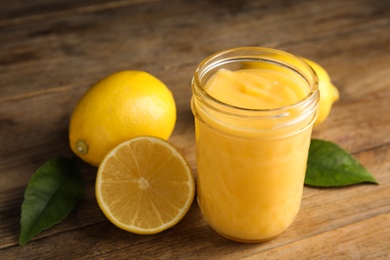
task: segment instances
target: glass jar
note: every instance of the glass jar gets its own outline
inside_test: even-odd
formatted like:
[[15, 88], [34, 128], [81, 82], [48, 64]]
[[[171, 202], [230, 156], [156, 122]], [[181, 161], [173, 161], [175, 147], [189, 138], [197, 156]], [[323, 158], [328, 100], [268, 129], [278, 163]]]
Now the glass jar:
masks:
[[[232, 240], [243, 242], [259, 242], [271, 239], [285, 231], [292, 222], [299, 210], [302, 194], [312, 127], [317, 115], [317, 107], [319, 99], [318, 82], [316, 74], [309, 65], [299, 58], [283, 51], [258, 47], [243, 47], [223, 51], [208, 57], [197, 66], [192, 82], [192, 93], [191, 107], [195, 117], [197, 176], [197, 198], [202, 214], [206, 221], [215, 231]], [[288, 77], [303, 88], [306, 96], [297, 102], [287, 106], [269, 109], [257, 109], [234, 106], [223, 102], [210, 95], [204, 88], [206, 81], [220, 69], [241, 70], [249, 67], [276, 71]]]

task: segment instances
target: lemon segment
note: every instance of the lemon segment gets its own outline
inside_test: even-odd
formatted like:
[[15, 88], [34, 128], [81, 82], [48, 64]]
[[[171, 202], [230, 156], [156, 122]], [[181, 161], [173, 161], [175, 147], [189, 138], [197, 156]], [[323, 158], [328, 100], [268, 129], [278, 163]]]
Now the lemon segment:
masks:
[[121, 143], [137, 136], [148, 135], [155, 136], [167, 140], [170, 136], [174, 128], [176, 121], [176, 107], [174, 98], [171, 92], [164, 83], [148, 73], [141, 71], [121, 71], [108, 76], [97, 83], [88, 90], [81, 98], [75, 107], [70, 119], [69, 132], [69, 138], [70, 146], [74, 153], [82, 159], [91, 165], [98, 166], [106, 154], [116, 146]]
[[166, 141], [160, 138], [144, 136], [135, 138], [120, 144], [107, 155], [99, 167], [95, 187], [98, 204], [105, 215], [113, 224], [122, 229], [137, 234], [154, 234], [167, 229], [178, 223], [188, 211], [194, 199], [195, 189], [194, 179], [190, 167], [185, 159], [176, 148]]

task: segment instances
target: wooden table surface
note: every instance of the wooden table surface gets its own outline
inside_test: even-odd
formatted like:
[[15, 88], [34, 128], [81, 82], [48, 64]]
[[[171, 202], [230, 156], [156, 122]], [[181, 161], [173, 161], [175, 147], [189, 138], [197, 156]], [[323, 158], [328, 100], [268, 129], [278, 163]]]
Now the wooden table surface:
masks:
[[[230, 1], [99, 0], [34, 0], [30, 1], [2, 0], [0, 4], [0, 192], [0, 259], [259, 259], [390, 259], [390, 0], [370, 0]], [[195, 201], [186, 216], [179, 224], [159, 234], [145, 236], [135, 235], [118, 229], [107, 220], [98, 207], [94, 194], [96, 168], [78, 161], [86, 186], [86, 196], [75, 210], [61, 223], [43, 232], [22, 248], [18, 245], [20, 210], [25, 188], [30, 177], [40, 165], [57, 155], [72, 156], [67, 137], [69, 117], [76, 102], [93, 83], [110, 73], [127, 69], [145, 70], [160, 78], [173, 92], [178, 107], [178, 121], [170, 141], [182, 150], [196, 174], [193, 116], [189, 104], [191, 95], [190, 80], [197, 64], [208, 55], [224, 49], [238, 46], [261, 46], [281, 49], [314, 60], [326, 68], [340, 92], [340, 100], [336, 103], [328, 120], [314, 131], [314, 137], [336, 142], [355, 156], [379, 181], [380, 185], [367, 184], [335, 189], [320, 189], [305, 187], [301, 209], [293, 225], [283, 234], [269, 242], [257, 244], [241, 244], [224, 239], [206, 226]]]

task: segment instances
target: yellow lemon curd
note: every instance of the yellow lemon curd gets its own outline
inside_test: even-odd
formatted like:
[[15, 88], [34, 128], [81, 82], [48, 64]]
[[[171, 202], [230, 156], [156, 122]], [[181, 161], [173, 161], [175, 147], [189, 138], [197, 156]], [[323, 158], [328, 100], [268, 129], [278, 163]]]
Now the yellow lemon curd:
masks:
[[197, 151], [198, 187], [198, 200], [203, 216], [211, 227], [220, 234], [233, 240], [244, 242], [259, 242], [271, 239], [286, 230], [293, 221], [300, 208], [304, 179], [313, 121], [315, 120], [315, 113], [295, 123], [290, 123], [302, 113], [302, 108], [291, 106], [306, 97], [310, 90], [304, 80], [290, 73], [264, 69], [241, 69], [234, 71], [219, 68], [206, 82], [203, 89], [218, 103], [227, 104], [233, 108], [254, 109], [262, 109], [266, 114], [268, 109], [284, 108], [286, 119], [275, 118], [279, 123], [266, 119], [250, 120], [244, 116], [240, 118], [230, 117], [228, 111], [222, 115], [217, 110], [193, 101], [193, 110], [195, 114]]

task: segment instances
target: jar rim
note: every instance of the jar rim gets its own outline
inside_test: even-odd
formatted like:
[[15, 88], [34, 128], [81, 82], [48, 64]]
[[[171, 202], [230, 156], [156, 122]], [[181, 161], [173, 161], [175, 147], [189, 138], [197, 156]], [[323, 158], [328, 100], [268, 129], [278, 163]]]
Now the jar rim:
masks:
[[[249, 116], [256, 116], [256, 114], [270, 114], [274, 115], [283, 114], [286, 110], [306, 105], [319, 94], [319, 84], [317, 75], [313, 68], [301, 58], [284, 51], [263, 47], [247, 46], [249, 47], [242, 47], [232, 48], [220, 51], [209, 56], [199, 63], [192, 79], [192, 90], [196, 98], [209, 101], [221, 108], [219, 112], [227, 113], [226, 109], [231, 112], [228, 114], [235, 114], [234, 111], [247, 114]], [[248, 108], [232, 105], [221, 101], [209, 94], [202, 86], [200, 80], [204, 74], [212, 68], [212, 64], [225, 55], [234, 54], [243, 58], [252, 58], [260, 59], [260, 52], [263, 55], [269, 55], [269, 58], [261, 58], [262, 61], [266, 60], [272, 63], [278, 64], [287, 67], [300, 75], [310, 86], [310, 90], [305, 97], [292, 104], [275, 108]], [[233, 57], [229, 57], [218, 61], [219, 64], [232, 60]], [[282, 57], [288, 60], [293, 60], [295, 63], [280, 60]], [[272, 55], [275, 55], [279, 58], [272, 57]], [[253, 53], [259, 53], [256, 55]], [[296, 66], [298, 63], [300, 66]], [[302, 71], [303, 68], [306, 71]]]

